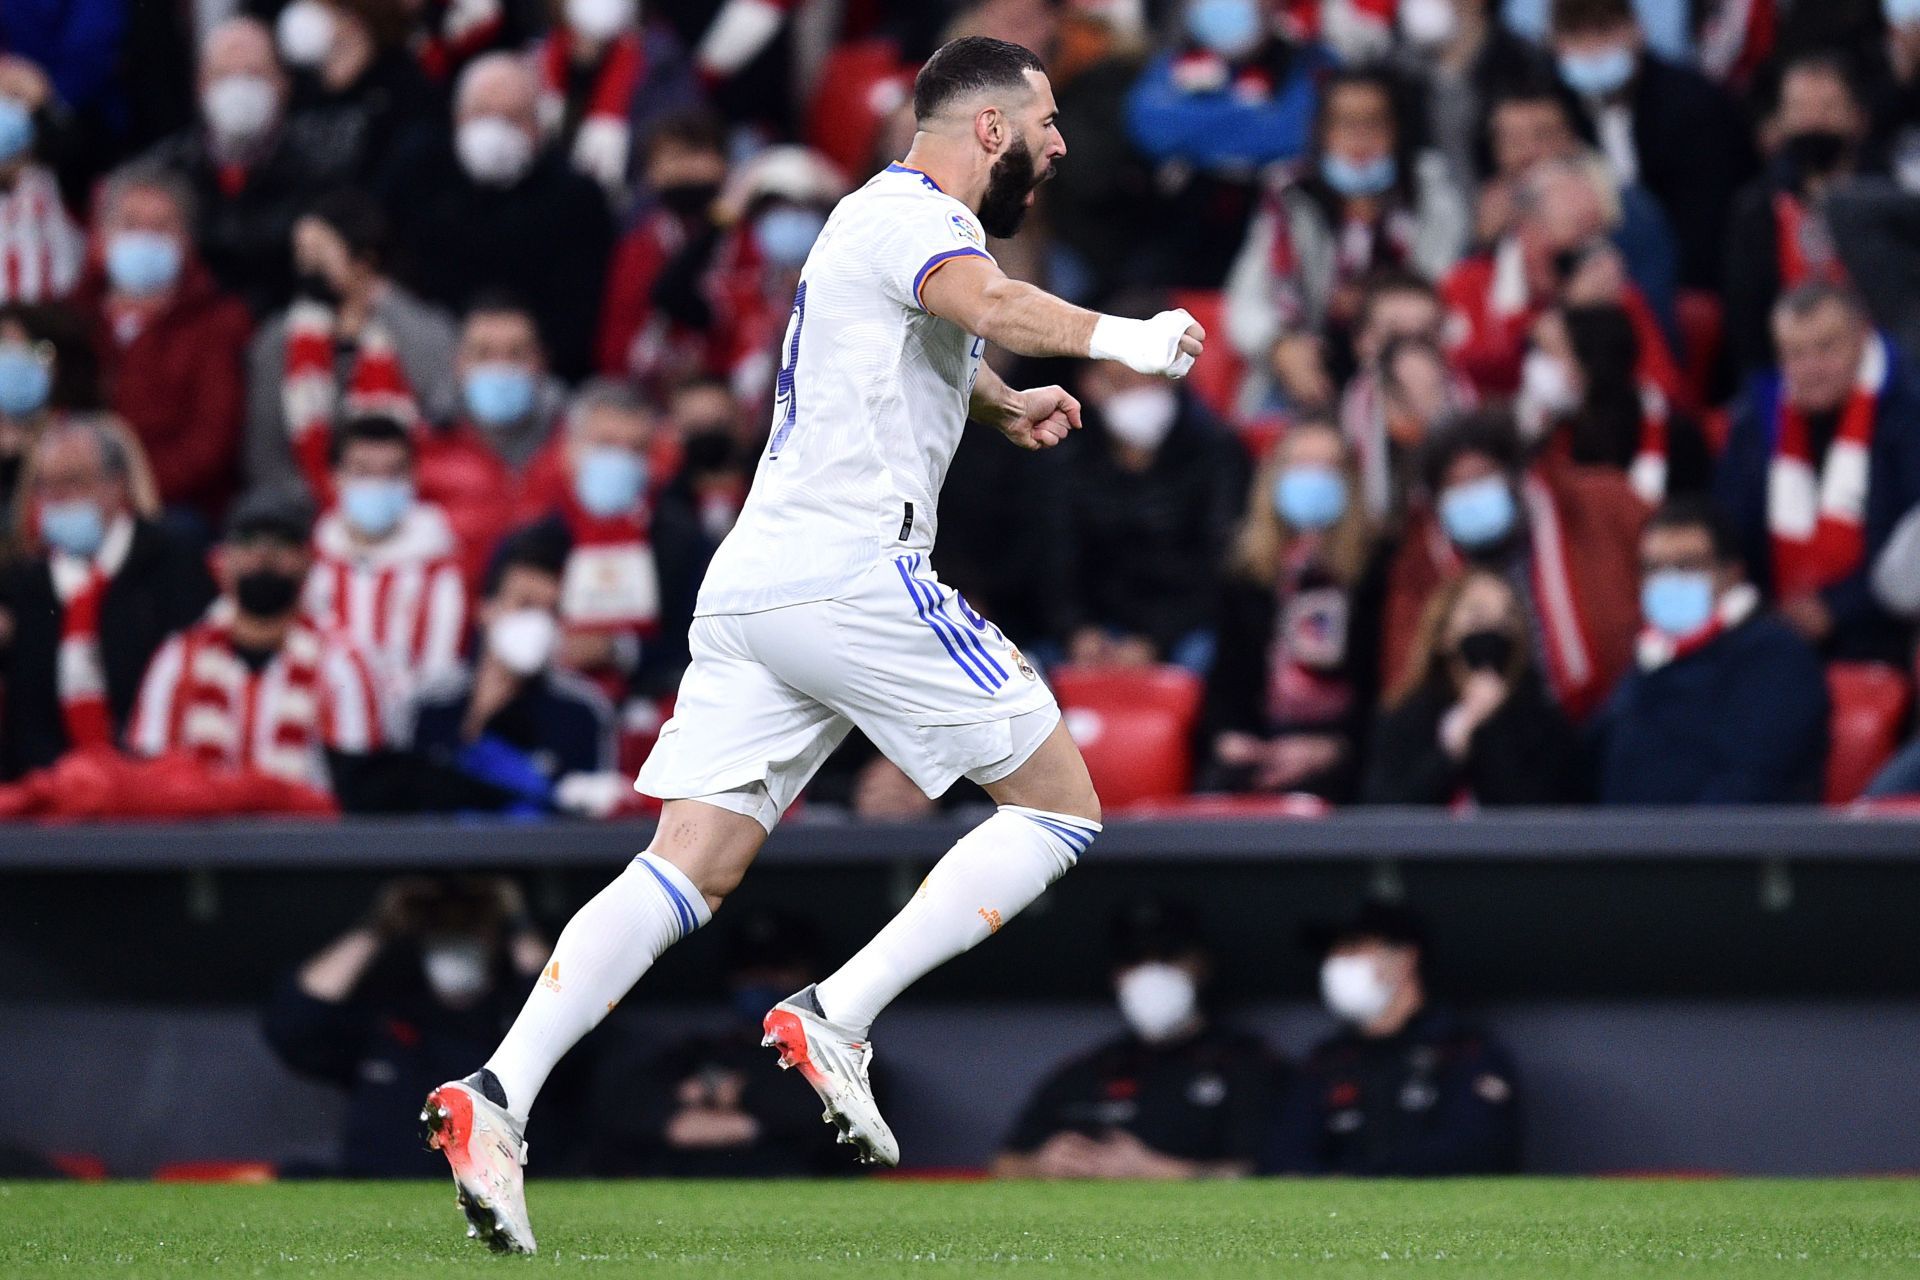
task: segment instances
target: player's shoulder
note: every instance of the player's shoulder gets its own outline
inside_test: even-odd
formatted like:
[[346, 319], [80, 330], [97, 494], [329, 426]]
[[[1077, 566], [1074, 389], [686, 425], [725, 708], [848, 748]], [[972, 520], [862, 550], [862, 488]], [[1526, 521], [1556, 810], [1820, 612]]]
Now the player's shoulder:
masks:
[[923, 234], [929, 229], [943, 230], [959, 242], [985, 250], [985, 233], [976, 215], [966, 204], [942, 190], [929, 176], [896, 163], [872, 177], [869, 182], [846, 198], [844, 204], [859, 215], [896, 226], [911, 227]]

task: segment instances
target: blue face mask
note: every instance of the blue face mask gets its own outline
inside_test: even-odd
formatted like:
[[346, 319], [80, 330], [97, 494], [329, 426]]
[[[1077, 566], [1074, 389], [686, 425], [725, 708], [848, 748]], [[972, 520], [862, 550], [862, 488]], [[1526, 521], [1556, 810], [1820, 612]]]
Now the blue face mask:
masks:
[[1186, 24], [1189, 33], [1196, 42], [1220, 56], [1230, 59], [1244, 57], [1257, 47], [1263, 33], [1262, 13], [1258, 0], [1196, 0], [1186, 9]]
[[1321, 174], [1328, 186], [1342, 196], [1357, 197], [1378, 195], [1390, 189], [1397, 179], [1397, 165], [1393, 156], [1386, 155], [1367, 162], [1355, 162], [1337, 154], [1327, 153], [1321, 160]]
[[632, 451], [615, 447], [601, 446], [587, 449], [577, 462], [574, 477], [574, 494], [583, 509], [593, 516], [608, 518], [632, 512], [645, 490], [648, 475], [646, 460]]
[[1348, 499], [1346, 479], [1333, 468], [1316, 465], [1301, 465], [1285, 468], [1275, 482], [1274, 498], [1276, 510], [1287, 524], [1297, 530], [1316, 531], [1331, 527], [1344, 513]]
[[1495, 475], [1449, 487], [1442, 495], [1439, 506], [1441, 521], [1450, 539], [1462, 549], [1477, 550], [1494, 546], [1506, 538], [1514, 527], [1516, 512], [1512, 491], [1503, 476]]
[[1887, 23], [1893, 27], [1902, 27], [1920, 24], [1920, 0], [1883, 0], [1883, 10]]
[[144, 231], [122, 231], [114, 234], [108, 244], [106, 266], [109, 279], [116, 289], [135, 296], [148, 296], [165, 291], [177, 281], [182, 265], [182, 250], [177, 241], [166, 234]]
[[83, 559], [91, 559], [98, 551], [104, 540], [106, 530], [104, 517], [97, 504], [84, 500], [41, 504], [39, 525], [42, 538], [55, 549]]
[[28, 152], [34, 143], [36, 134], [33, 116], [26, 106], [13, 98], [0, 97], [0, 163], [7, 163], [19, 158]]
[[521, 366], [507, 363], [483, 363], [469, 369], [463, 379], [462, 392], [467, 411], [474, 420], [484, 426], [498, 426], [524, 419], [534, 408], [537, 385], [533, 373]]
[[38, 358], [33, 349], [25, 344], [14, 342], [0, 342], [0, 412], [13, 417], [22, 417], [36, 412], [46, 404], [50, 394], [51, 374], [48, 365]]
[[1600, 52], [1560, 55], [1556, 62], [1562, 77], [1570, 88], [1584, 97], [1604, 97], [1615, 93], [1631, 79], [1636, 65], [1633, 49], [1623, 46], [1617, 46]]
[[1644, 580], [1641, 596], [1643, 614], [1648, 624], [1672, 639], [1682, 639], [1692, 635], [1708, 625], [1713, 616], [1715, 604], [1714, 582], [1711, 573], [1682, 570], [1662, 570], [1651, 574]]
[[825, 218], [814, 210], [794, 207], [771, 208], [754, 222], [754, 236], [763, 255], [774, 265], [790, 268], [802, 266], [825, 224]]
[[348, 524], [363, 535], [376, 538], [384, 536], [394, 529], [415, 501], [414, 486], [407, 480], [356, 478], [343, 481], [339, 490], [341, 511]]

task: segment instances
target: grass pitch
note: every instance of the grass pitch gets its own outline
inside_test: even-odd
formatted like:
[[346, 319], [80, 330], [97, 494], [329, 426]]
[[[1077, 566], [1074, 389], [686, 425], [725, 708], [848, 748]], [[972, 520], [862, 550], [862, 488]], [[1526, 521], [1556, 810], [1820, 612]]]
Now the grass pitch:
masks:
[[1389, 1276], [1572, 1278], [1597, 1277], [1920, 1277], [1920, 1182], [1595, 1182], [1564, 1180], [1494, 1180], [1443, 1183], [1258, 1182], [1186, 1185], [838, 1183], [535, 1183], [531, 1206], [542, 1249], [538, 1258], [497, 1258], [466, 1242], [450, 1184], [325, 1183], [240, 1186], [0, 1184], [0, 1276], [173, 1277], [429, 1277], [566, 1273], [598, 1277], [910, 1277], [925, 1276], [1305, 1277], [1309, 1280]]

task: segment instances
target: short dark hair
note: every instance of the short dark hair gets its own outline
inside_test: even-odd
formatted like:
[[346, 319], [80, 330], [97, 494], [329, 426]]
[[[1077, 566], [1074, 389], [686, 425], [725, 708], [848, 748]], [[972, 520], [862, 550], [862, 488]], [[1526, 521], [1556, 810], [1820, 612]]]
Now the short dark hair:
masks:
[[504, 287], [488, 287], [477, 290], [471, 295], [461, 313], [463, 321], [480, 314], [510, 313], [523, 315], [538, 328], [532, 308], [524, 297]]
[[487, 566], [482, 585], [481, 599], [491, 599], [497, 595], [508, 573], [517, 568], [528, 569], [556, 579], [562, 578], [572, 547], [572, 540], [564, 525], [555, 519], [526, 527], [508, 535], [495, 550]]
[[351, 446], [360, 443], [398, 445], [406, 451], [410, 464], [415, 454], [413, 438], [406, 425], [397, 418], [384, 414], [362, 414], [349, 419], [335, 430], [329, 443], [329, 463], [335, 467], [339, 466]]
[[1822, 280], [1812, 280], [1789, 289], [1777, 299], [1772, 312], [1774, 317], [1787, 316], [1796, 319], [1803, 319], [1827, 305], [1837, 305], [1847, 310], [1856, 321], [1865, 324], [1868, 319], [1868, 311], [1858, 293], [1851, 286]]
[[915, 119], [923, 123], [933, 118], [955, 100], [984, 90], [1024, 88], [1026, 71], [1045, 71], [1039, 56], [1020, 45], [986, 36], [966, 36], [949, 42], [938, 49], [915, 76], [913, 100]]
[[1440, 301], [1438, 290], [1430, 280], [1413, 270], [1399, 267], [1385, 267], [1368, 274], [1361, 282], [1362, 296], [1355, 330], [1362, 330], [1367, 327], [1380, 300], [1389, 295], [1405, 293], [1417, 293], [1438, 305]]
[[1674, 530], [1703, 530], [1708, 534], [1716, 561], [1722, 564], [1731, 564], [1743, 561], [1738, 532], [1724, 511], [1715, 502], [1703, 495], [1691, 494], [1670, 498], [1654, 511], [1643, 528], [1643, 534], [1659, 529]]
[[339, 235], [353, 258], [379, 266], [384, 263], [389, 243], [389, 225], [386, 213], [378, 201], [364, 191], [352, 188], [339, 188], [320, 195], [308, 206], [307, 215], [318, 219]]
[[726, 154], [726, 129], [721, 118], [706, 108], [681, 111], [668, 115], [654, 126], [645, 138], [644, 160], [651, 160], [658, 150], [669, 145], [689, 150]]
[[1523, 450], [1515, 421], [1509, 411], [1497, 409], [1480, 409], [1457, 414], [1443, 420], [1430, 435], [1422, 454], [1421, 473], [1428, 492], [1437, 496], [1443, 486], [1443, 478], [1455, 459], [1474, 452], [1487, 456], [1509, 474], [1517, 472], [1521, 465]]
[[1569, 34], [1611, 29], [1625, 23], [1636, 22], [1636, 17], [1630, 0], [1552, 0], [1550, 28], [1553, 35]]

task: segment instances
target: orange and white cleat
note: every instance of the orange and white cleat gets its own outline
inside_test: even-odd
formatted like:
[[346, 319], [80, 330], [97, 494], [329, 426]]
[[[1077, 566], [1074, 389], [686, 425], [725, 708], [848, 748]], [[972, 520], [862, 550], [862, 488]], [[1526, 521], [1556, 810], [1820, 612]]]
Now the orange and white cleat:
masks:
[[879, 1111], [867, 1077], [873, 1050], [868, 1042], [823, 1016], [812, 986], [777, 1004], [765, 1017], [763, 1045], [778, 1049], [781, 1068], [797, 1068], [826, 1106], [823, 1119], [840, 1129], [839, 1141], [853, 1146], [861, 1163], [875, 1163], [891, 1167], [899, 1163], [898, 1143]]
[[523, 1172], [527, 1150], [520, 1125], [503, 1106], [495, 1103], [483, 1091], [489, 1081], [478, 1074], [465, 1080], [445, 1083], [428, 1095], [421, 1114], [429, 1145], [447, 1156], [457, 1190], [457, 1203], [468, 1220], [468, 1238], [483, 1240], [494, 1253], [534, 1254], [537, 1248], [525, 1205]]

